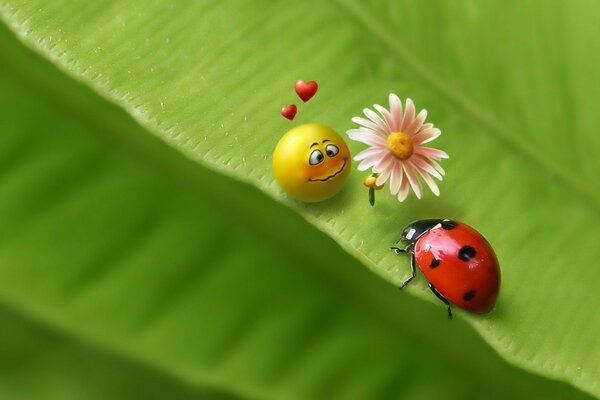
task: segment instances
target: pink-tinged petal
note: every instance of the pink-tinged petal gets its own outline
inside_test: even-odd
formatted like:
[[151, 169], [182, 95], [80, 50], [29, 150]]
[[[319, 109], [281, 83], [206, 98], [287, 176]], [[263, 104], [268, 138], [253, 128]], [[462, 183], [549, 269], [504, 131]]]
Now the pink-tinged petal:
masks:
[[406, 161], [403, 165], [404, 172], [405, 172], [409, 182], [417, 198], [420, 199], [422, 196], [422, 185], [419, 179], [415, 167], [411, 164]]
[[381, 129], [378, 126], [378, 125], [364, 118], [358, 117], [353, 117], [352, 120], [355, 123], [371, 130], [378, 133], [381, 133]]
[[361, 171], [363, 171], [378, 165], [387, 157], [391, 155], [386, 149], [379, 149], [378, 148], [379, 152], [375, 152], [365, 157], [359, 165], [358, 168]]
[[371, 168], [380, 161], [380, 158], [378, 154], [376, 154], [368, 157], [361, 161], [357, 168], [360, 171], [364, 171], [370, 168]]
[[[433, 192], [435, 196], [439, 196], [440, 194], [439, 188], [433, 179], [429, 174], [418, 168], [414, 168], [418, 171], [419, 174], [425, 182], [429, 187], [432, 192]], [[413, 160], [409, 160], [410, 163]]]
[[347, 135], [351, 132], [355, 132], [359, 131], [361, 132], [373, 134], [377, 136], [379, 136], [385, 140], [387, 140], [388, 133], [387, 132], [383, 132], [379, 129], [375, 130], [365, 127], [360, 126], [362, 127], [359, 128], [351, 129], [346, 132]]
[[397, 160], [394, 164], [391, 170], [390, 183], [390, 192], [392, 195], [396, 195], [400, 188], [403, 178], [402, 161]]
[[449, 158], [448, 154], [441, 150], [432, 148], [425, 147], [415, 146], [414, 151], [415, 154], [419, 154], [421, 155], [439, 160], [440, 159], [445, 159]]
[[425, 173], [433, 176], [439, 180], [443, 180], [443, 176], [429, 163], [429, 159], [427, 159], [421, 156], [416, 155], [412, 157], [411, 156], [410, 160], [419, 170], [420, 173]]
[[399, 131], [401, 124], [403, 115], [402, 104], [400, 100], [396, 94], [391, 93], [389, 96], [390, 112], [392, 119], [392, 123], [389, 128], [393, 131]]
[[415, 145], [420, 145], [431, 142], [441, 135], [441, 131], [439, 129], [435, 128], [431, 128], [426, 130], [422, 130], [413, 137], [413, 141]]
[[391, 167], [395, 159], [393, 155], [389, 152], [378, 161], [373, 167], [373, 172], [376, 173], [381, 173], [385, 170]]
[[406, 100], [405, 112], [399, 129], [403, 132], [406, 132], [406, 130], [413, 121], [415, 116], [415, 107], [413, 102], [412, 99], [408, 98]]
[[435, 169], [437, 171], [443, 176], [445, 175], [445, 170], [440, 166], [438, 162], [432, 159], [427, 159], [427, 162], [431, 164]]
[[435, 196], [439, 196], [440, 195], [440, 191], [438, 186], [431, 176], [426, 174], [421, 176], [423, 179], [429, 187], [432, 192]]
[[412, 123], [408, 126], [404, 132], [410, 135], [413, 135], [417, 133], [421, 128], [427, 116], [427, 110], [423, 109], [419, 113]]
[[381, 132], [388, 132], [388, 127], [386, 122], [378, 115], [373, 111], [369, 109], [365, 108], [363, 112], [370, 120], [376, 124]]
[[388, 152], [385, 148], [377, 147], [370, 147], [358, 153], [354, 158], [355, 161], [360, 161], [374, 155], [379, 155], [377, 156], [382, 157]]
[[421, 127], [419, 131], [420, 132], [434, 127], [434, 124], [430, 123], [424, 123]]
[[400, 202], [403, 202], [408, 196], [410, 189], [409, 183], [408, 179], [404, 179], [402, 183], [397, 197]]
[[388, 179], [390, 177], [391, 173], [394, 163], [392, 162], [383, 169], [379, 174], [380, 174], [376, 179], [376, 184], [377, 186], [381, 186], [385, 184], [385, 183]]
[[374, 104], [374, 108], [381, 114], [385, 121], [387, 125], [387, 132], [391, 132], [391, 128], [393, 124], [393, 119], [389, 111], [383, 107], [377, 104]]
[[386, 147], [387, 143], [385, 139], [380, 136], [365, 130], [355, 129], [357, 130], [351, 130], [347, 131], [347, 135], [353, 140], [361, 142], [374, 147]]

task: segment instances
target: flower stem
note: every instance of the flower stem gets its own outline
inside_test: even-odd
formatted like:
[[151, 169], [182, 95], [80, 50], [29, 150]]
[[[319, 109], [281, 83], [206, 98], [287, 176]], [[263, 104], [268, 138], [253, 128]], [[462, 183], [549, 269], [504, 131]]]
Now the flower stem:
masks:
[[370, 187], [369, 190], [369, 201], [372, 207], [375, 203], [375, 189], [372, 187]]

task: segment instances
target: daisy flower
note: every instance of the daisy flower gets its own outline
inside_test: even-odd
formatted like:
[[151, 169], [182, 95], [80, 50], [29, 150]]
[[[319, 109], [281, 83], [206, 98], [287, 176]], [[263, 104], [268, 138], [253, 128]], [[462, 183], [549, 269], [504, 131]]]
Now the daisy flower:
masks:
[[379, 188], [389, 180], [390, 192], [401, 202], [407, 198], [411, 189], [419, 200], [423, 194], [422, 180], [437, 197], [441, 193], [434, 179], [442, 180], [445, 173], [438, 161], [450, 157], [442, 150], [423, 146], [441, 136], [441, 131], [429, 123], [424, 123], [428, 112], [422, 109], [417, 115], [412, 99], [407, 98], [404, 109], [400, 100], [396, 94], [389, 94], [389, 110], [377, 104], [373, 106], [378, 113], [370, 109], [362, 110], [367, 118], [355, 117], [351, 120], [358, 124], [361, 128], [348, 130], [347, 135], [353, 140], [361, 142], [371, 146], [356, 155], [354, 159], [360, 162], [358, 169], [364, 171], [370, 168], [376, 178], [372, 187]]

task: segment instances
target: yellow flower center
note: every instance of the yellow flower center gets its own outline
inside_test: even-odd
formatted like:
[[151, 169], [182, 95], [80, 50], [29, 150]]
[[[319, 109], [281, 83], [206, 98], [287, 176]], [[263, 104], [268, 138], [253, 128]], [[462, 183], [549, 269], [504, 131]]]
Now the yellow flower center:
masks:
[[387, 138], [387, 146], [391, 153], [397, 158], [403, 160], [408, 159], [413, 153], [413, 142], [411, 137], [407, 134], [403, 132], [391, 132]]

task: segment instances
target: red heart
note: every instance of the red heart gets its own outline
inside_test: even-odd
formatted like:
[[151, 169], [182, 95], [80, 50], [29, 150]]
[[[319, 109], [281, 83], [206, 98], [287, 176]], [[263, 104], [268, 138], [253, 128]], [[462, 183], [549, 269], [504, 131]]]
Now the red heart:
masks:
[[318, 89], [318, 85], [315, 81], [311, 81], [307, 83], [302, 80], [298, 80], [295, 85], [295, 90], [299, 97], [305, 102], [306, 102], [314, 96]]
[[280, 112], [282, 116], [290, 120], [293, 120], [297, 112], [297, 107], [293, 104], [292, 104], [287, 107], [282, 107]]

